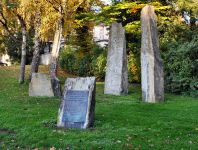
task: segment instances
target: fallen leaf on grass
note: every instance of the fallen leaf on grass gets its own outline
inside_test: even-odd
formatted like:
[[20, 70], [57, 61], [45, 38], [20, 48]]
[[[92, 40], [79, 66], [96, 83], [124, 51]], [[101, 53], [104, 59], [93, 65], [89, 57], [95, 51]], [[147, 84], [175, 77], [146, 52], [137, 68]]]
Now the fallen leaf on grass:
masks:
[[50, 150], [57, 150], [55, 149], [57, 148], [54, 147], [50, 148]]

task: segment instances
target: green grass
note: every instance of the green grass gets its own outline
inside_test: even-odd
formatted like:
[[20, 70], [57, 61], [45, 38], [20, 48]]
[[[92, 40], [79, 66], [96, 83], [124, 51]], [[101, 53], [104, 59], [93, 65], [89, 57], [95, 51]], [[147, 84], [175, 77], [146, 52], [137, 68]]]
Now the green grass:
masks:
[[[194, 98], [176, 95], [166, 94], [166, 102], [163, 104], [147, 104], [140, 101], [141, 94], [140, 87], [130, 87], [129, 95], [125, 96], [121, 96], [103, 95], [103, 83], [97, 83], [96, 101], [95, 124], [94, 128], [86, 130], [70, 129], [61, 130], [56, 128], [56, 121], [60, 100], [57, 98], [51, 98], [41, 97], [43, 98], [28, 97], [28, 82], [23, 85], [19, 85], [17, 80], [18, 72], [18, 67], [0, 67], [0, 149], [7, 149], [11, 150], [20, 149], [32, 149], [36, 148], [43, 149], [49, 149], [50, 147], [54, 147], [62, 149], [72, 149], [80, 150], [84, 149], [89, 150], [101, 149], [110, 150], [124, 149], [153, 150], [190, 150], [190, 149], [194, 150], [198, 149], [198, 100]], [[62, 83], [64, 78], [62, 76]]]

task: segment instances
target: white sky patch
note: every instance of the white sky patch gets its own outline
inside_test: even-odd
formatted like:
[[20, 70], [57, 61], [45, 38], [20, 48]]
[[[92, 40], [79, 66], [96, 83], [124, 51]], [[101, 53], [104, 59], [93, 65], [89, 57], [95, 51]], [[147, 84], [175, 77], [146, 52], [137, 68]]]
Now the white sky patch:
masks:
[[104, 4], [111, 4], [112, 3], [111, 0], [100, 0], [106, 3]]
[[[101, 7], [97, 6], [93, 6], [92, 9], [94, 11], [97, 13], [100, 13], [101, 11]], [[109, 5], [112, 4], [112, 0], [102, 0], [100, 1], [104, 2], [105, 5]]]

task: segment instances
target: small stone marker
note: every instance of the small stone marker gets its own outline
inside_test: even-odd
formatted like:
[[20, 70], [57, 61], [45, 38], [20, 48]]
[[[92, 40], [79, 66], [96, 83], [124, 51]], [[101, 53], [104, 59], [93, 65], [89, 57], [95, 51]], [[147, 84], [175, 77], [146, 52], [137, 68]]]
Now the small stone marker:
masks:
[[42, 96], [53, 97], [54, 95], [52, 87], [51, 80], [46, 74], [38, 73], [33, 73], [32, 76], [31, 83], [30, 81], [29, 88], [29, 96]]
[[128, 93], [128, 76], [127, 61], [126, 46], [125, 33], [125, 29], [123, 28], [121, 23], [114, 22], [111, 26], [109, 43], [107, 61], [107, 66], [105, 80], [105, 86], [104, 93], [107, 94], [119, 95]]
[[142, 95], [143, 101], [152, 103], [159, 102], [160, 102], [164, 100], [164, 81], [163, 64], [162, 60], [160, 56], [159, 44], [159, 40], [157, 28], [156, 17], [153, 6], [146, 5], [142, 10], [141, 15], [141, 27], [142, 33], [141, 54], [141, 73]]
[[60, 108], [59, 109], [57, 126], [59, 127], [70, 128], [78, 128], [85, 129], [89, 127], [92, 127], [94, 122], [95, 101], [95, 77], [88, 77], [84, 78], [67, 78], [65, 85], [63, 96]]

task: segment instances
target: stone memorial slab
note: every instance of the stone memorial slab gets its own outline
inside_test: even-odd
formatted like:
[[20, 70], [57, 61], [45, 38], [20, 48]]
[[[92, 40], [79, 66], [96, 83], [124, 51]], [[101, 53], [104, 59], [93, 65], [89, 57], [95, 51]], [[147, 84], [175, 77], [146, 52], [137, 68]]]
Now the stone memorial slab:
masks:
[[159, 44], [159, 40], [157, 28], [157, 21], [153, 6], [146, 5], [142, 10], [141, 15], [141, 28], [142, 32], [141, 53], [141, 77], [142, 95], [143, 101], [152, 103], [164, 101], [164, 82], [163, 63], [160, 55]]
[[107, 64], [105, 80], [105, 84], [104, 93], [107, 94], [117, 95], [126, 94], [128, 93], [128, 76], [127, 61], [126, 46], [125, 33], [125, 29], [123, 28], [121, 23], [114, 22], [111, 26], [109, 43], [108, 48]]
[[57, 125], [58, 127], [69, 128], [78, 128], [85, 129], [89, 127], [93, 126], [94, 120], [95, 100], [95, 77], [87, 77], [85, 78], [68, 78], [65, 83], [65, 87], [61, 104], [58, 115], [58, 120]]
[[53, 97], [54, 95], [52, 87], [51, 80], [46, 74], [38, 73], [33, 73], [32, 76], [31, 83], [30, 81], [29, 88], [29, 96], [42, 96]]

